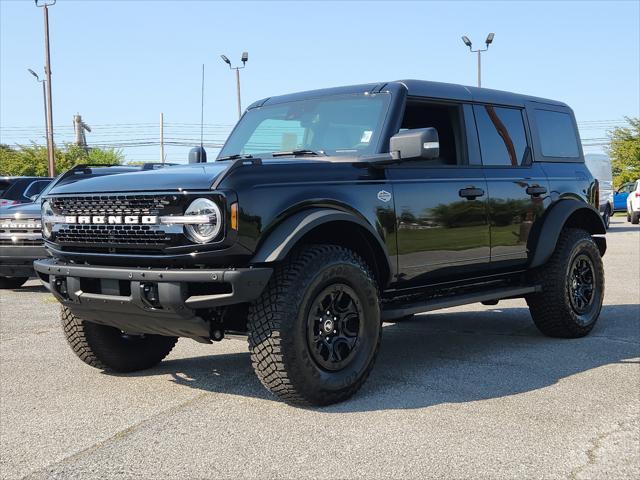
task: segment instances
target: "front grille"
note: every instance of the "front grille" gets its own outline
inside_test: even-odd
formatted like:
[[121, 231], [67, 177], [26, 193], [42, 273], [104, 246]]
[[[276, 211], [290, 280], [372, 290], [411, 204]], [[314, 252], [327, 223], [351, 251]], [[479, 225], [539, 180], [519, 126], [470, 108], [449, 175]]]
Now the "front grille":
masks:
[[39, 219], [29, 218], [25, 219], [15, 218], [2, 218], [0, 221], [0, 246], [36, 246], [43, 245], [43, 243]]
[[[60, 225], [55, 231], [53, 241], [66, 251], [81, 251], [123, 253], [145, 252], [150, 253], [158, 253], [168, 246], [175, 245], [178, 239], [175, 231], [163, 225], [125, 224], [94, 224], [70, 223]], [[164, 194], [160, 195], [96, 195], [61, 197], [50, 198], [52, 209], [56, 215], [67, 216], [133, 216], [140, 217], [149, 215], [154, 216], [173, 214], [182, 214], [184, 200], [181, 196]]]
[[58, 197], [53, 199], [52, 206], [54, 211], [62, 215], [156, 215], [166, 207], [174, 202], [175, 197], [167, 196], [131, 195], [100, 195], [102, 196], [70, 197]]
[[144, 225], [68, 225], [59, 230], [56, 235], [56, 241], [63, 244], [73, 244], [77, 245], [88, 244], [107, 244], [113, 247], [161, 247], [170, 240], [165, 231], [155, 227]]

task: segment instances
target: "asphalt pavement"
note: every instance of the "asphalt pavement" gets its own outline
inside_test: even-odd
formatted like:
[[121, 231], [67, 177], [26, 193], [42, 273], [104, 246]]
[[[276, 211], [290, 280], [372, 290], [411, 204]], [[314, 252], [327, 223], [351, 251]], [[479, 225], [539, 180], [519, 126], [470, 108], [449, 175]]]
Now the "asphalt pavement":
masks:
[[245, 340], [228, 340], [207, 346], [182, 338], [168, 358], [153, 370], [123, 375], [104, 374], [82, 363], [68, 348], [59, 324], [59, 305], [34, 279], [18, 290], [0, 291], [0, 477], [4, 479], [29, 478], [140, 478], [145, 479], [236, 478], [388, 478], [507, 479], [516, 478], [609, 479], [640, 479], [640, 229], [615, 216], [607, 239], [605, 308], [591, 336], [574, 340], [548, 339], [537, 332], [523, 300], [504, 301], [495, 306], [472, 305], [429, 313], [403, 323], [385, 325], [380, 355], [371, 377], [354, 399], [328, 408], [306, 409], [287, 406], [265, 391], [252, 372]]

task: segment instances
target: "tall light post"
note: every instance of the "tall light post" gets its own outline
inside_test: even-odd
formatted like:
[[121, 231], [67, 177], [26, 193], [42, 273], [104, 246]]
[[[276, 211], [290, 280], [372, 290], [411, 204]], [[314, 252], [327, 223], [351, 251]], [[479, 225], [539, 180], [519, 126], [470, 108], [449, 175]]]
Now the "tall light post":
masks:
[[53, 128], [52, 105], [52, 94], [51, 77], [50, 58], [49, 35], [48, 7], [56, 4], [56, 0], [34, 0], [37, 7], [43, 8], [44, 16], [45, 42], [45, 55], [46, 97], [47, 132], [48, 164], [48, 172], [51, 177], [55, 176], [55, 162], [54, 151]]
[[489, 33], [485, 41], [486, 48], [473, 50], [472, 47], [472, 43], [467, 36], [462, 36], [462, 40], [466, 46], [468, 46], [472, 53], [477, 53], [477, 70], [478, 80], [477, 78], [478, 87], [481, 87], [481, 53], [487, 51], [494, 38], [495, 33]]
[[42, 84], [43, 100], [45, 123], [45, 137], [47, 140], [47, 151], [49, 151], [48, 142], [48, 118], [47, 113], [46, 90], [46, 82], [44, 79], [40, 79], [38, 74], [32, 69], [27, 69], [30, 74], [34, 76], [37, 81]]
[[239, 70], [245, 68], [248, 60], [248, 52], [244, 51], [242, 54], [241, 61], [243, 66], [232, 66], [231, 62], [227, 56], [223, 55], [220, 56], [223, 61], [228, 65], [230, 69], [235, 70], [236, 74], [237, 88], [237, 94], [238, 114], [240, 118], [242, 114], [241, 102], [240, 85], [240, 75]]

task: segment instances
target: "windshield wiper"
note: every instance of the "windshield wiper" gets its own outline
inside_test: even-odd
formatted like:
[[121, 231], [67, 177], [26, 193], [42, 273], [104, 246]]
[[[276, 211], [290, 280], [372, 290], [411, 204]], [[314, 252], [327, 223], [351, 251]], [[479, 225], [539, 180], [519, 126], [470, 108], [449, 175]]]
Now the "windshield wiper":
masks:
[[299, 149], [299, 150], [272, 152], [271, 155], [272, 157], [289, 156], [305, 156], [303, 155], [317, 156], [326, 155], [324, 151], [321, 150], [317, 151], [306, 149]]
[[238, 159], [245, 158], [249, 159], [254, 157], [250, 154], [233, 154], [235, 155], [231, 155], [222, 157], [216, 159], [216, 161], [234, 160]]

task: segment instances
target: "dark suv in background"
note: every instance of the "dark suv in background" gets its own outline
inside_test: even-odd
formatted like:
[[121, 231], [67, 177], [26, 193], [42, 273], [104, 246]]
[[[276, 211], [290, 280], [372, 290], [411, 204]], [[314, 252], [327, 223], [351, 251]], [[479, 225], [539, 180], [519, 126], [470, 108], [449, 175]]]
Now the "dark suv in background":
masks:
[[0, 177], [0, 207], [33, 202], [34, 198], [38, 196], [45, 187], [50, 184], [53, 178], [47, 177]]
[[372, 369], [382, 335], [382, 321], [393, 321], [415, 313], [476, 302], [494, 304], [503, 299], [525, 297], [536, 325], [546, 336], [575, 338], [589, 334], [599, 317], [604, 291], [602, 256], [606, 250], [605, 228], [598, 211], [598, 184], [586, 168], [572, 109], [560, 102], [511, 93], [449, 84], [410, 80], [343, 87], [267, 98], [251, 104], [233, 131], [215, 162], [89, 179], [53, 188], [43, 202], [43, 234], [52, 258], [34, 263], [41, 280], [62, 304], [62, 324], [72, 349], [86, 363], [102, 370], [133, 371], [151, 367], [166, 357], [180, 336], [208, 343], [232, 334], [248, 335], [252, 364], [262, 383], [275, 394], [291, 403], [323, 405], [344, 400], [358, 390]]
[[[137, 166], [129, 166], [79, 165], [62, 174], [54, 180], [47, 179], [43, 190], [38, 190], [42, 185], [45, 181], [32, 179], [22, 197], [37, 190], [38, 194], [31, 195], [27, 203], [17, 203], [0, 207], [0, 289], [20, 288], [30, 277], [35, 275], [33, 264], [34, 260], [44, 258], [48, 256], [44, 246], [41, 230], [41, 206], [40, 197], [45, 196], [54, 185], [68, 184], [83, 179], [112, 174], [131, 172], [147, 169], [158, 168], [164, 164], [150, 163]], [[43, 177], [17, 177], [21, 179], [27, 178], [34, 179]], [[18, 184], [14, 183], [12, 188]]]

